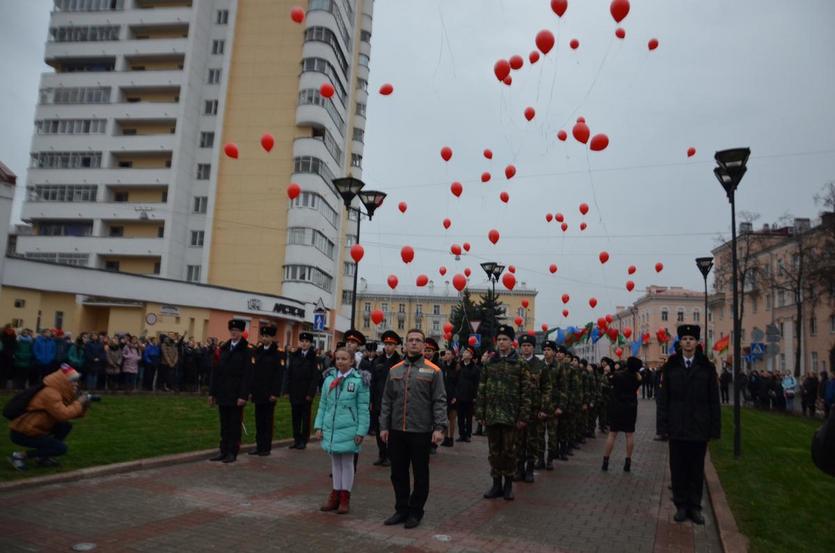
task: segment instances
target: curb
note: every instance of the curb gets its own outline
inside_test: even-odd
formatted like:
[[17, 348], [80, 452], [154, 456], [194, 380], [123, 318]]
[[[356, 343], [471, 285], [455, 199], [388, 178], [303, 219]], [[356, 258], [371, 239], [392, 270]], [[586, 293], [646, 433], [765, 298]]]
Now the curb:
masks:
[[729, 505], [724, 491], [708, 450], [706, 457], [705, 470], [705, 478], [707, 485], [708, 497], [711, 503], [719, 532], [720, 542], [725, 553], [747, 553], [749, 549], [749, 542], [747, 537], [739, 531], [734, 517]]
[[[49, 485], [67, 483], [135, 471], [159, 468], [204, 460], [218, 451], [216, 448], [211, 449], [140, 459], [119, 463], [97, 466], [45, 476], [0, 483], [0, 493], [12, 492]], [[284, 439], [272, 442], [273, 447], [280, 447], [291, 443], [293, 439]], [[255, 444], [249, 444], [241, 447], [240, 453], [245, 453], [256, 448]], [[310, 441], [314, 441], [312, 436]]]

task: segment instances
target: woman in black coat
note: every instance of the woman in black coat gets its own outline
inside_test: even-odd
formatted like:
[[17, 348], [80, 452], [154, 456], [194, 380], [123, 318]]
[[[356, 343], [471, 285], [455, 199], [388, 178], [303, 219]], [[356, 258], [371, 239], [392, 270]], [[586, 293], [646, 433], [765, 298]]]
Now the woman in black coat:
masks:
[[625, 370], [616, 370], [611, 378], [611, 394], [608, 411], [610, 427], [605, 449], [602, 467], [603, 472], [608, 470], [609, 459], [618, 433], [622, 432], [626, 433], [626, 457], [623, 470], [629, 473], [631, 469], [631, 459], [634, 447], [634, 435], [638, 408], [637, 391], [641, 384], [641, 377], [639, 373], [642, 363], [640, 359], [633, 357], [628, 357]]

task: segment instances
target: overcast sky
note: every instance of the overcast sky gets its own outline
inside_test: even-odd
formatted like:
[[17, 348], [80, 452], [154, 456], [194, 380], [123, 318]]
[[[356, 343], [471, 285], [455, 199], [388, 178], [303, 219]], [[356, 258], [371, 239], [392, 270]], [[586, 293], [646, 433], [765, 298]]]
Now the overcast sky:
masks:
[[[712, 171], [715, 150], [748, 145], [753, 153], [737, 196], [737, 210], [761, 213], [759, 224], [775, 221], [785, 214], [815, 218], [819, 210], [812, 197], [825, 182], [835, 179], [835, 63], [834, 2], [826, 0], [787, 3], [774, 0], [632, 1], [632, 11], [622, 23], [627, 39], [616, 40], [607, 0], [573, 1], [559, 20], [545, 0], [380, 0], [375, 3], [370, 86], [363, 177], [369, 188], [388, 192], [387, 204], [361, 230], [366, 252], [360, 274], [381, 285], [389, 273], [412, 285], [421, 272], [443, 285], [437, 267], [448, 267], [447, 279], [471, 266], [474, 286], [487, 283], [478, 265], [488, 259], [516, 265], [518, 281], [538, 289], [537, 324], [579, 325], [637, 299], [648, 284], [681, 285], [701, 290], [701, 276], [692, 260], [715, 247], [717, 234], [729, 232], [730, 206]], [[1, 121], [0, 156], [24, 182], [39, 78], [51, 2], [47, 0], [0, 0]], [[582, 114], [593, 132], [607, 134], [611, 142], [604, 152], [592, 152], [570, 137], [573, 123]], [[515, 54], [525, 57], [525, 66], [514, 73], [511, 87], [499, 83], [492, 72], [495, 60]], [[546, 27], [557, 35], [557, 46], [532, 67], [527, 59], [537, 32]], [[471, 253], [456, 262], [448, 252], [451, 243], [471, 242]], [[563, 212], [570, 227], [566, 233], [544, 219], [547, 213]], [[400, 260], [399, 249], [408, 243], [416, 250], [415, 261], [406, 267]], [[635, 292], [625, 291], [628, 265], [637, 265]], [[463, 182], [464, 192], [457, 200], [448, 189], [454, 180]], [[569, 319], [562, 318], [562, 293], [571, 295]], [[438, 153], [445, 144], [455, 151], [452, 160], [445, 164]], [[375, 91], [386, 81], [395, 87], [392, 96], [380, 96]], [[508, 162], [517, 166], [517, 175], [508, 182], [503, 175]], [[495, 246], [486, 237], [492, 227], [502, 234]], [[537, 111], [530, 123], [522, 114], [528, 105]], [[597, 254], [608, 250], [611, 259], [601, 267]], [[566, 143], [555, 139], [560, 128], [570, 133]], [[587, 302], [592, 295], [600, 302], [593, 314]], [[661, 46], [650, 53], [648, 39], [657, 38]], [[591, 207], [586, 218], [577, 209], [583, 201]], [[493, 180], [482, 185], [480, 174], [490, 170]], [[495, 153], [492, 162], [481, 156], [485, 147]], [[401, 200], [409, 205], [405, 215], [396, 210]], [[499, 200], [501, 190], [510, 193], [508, 205]], [[659, 275], [652, 268], [659, 260], [666, 266]], [[446, 216], [454, 223], [446, 232], [441, 223]], [[581, 43], [576, 51], [568, 47], [573, 37]], [[555, 276], [547, 271], [551, 262], [560, 268]], [[688, 160], [686, 152], [692, 145], [698, 152]]]

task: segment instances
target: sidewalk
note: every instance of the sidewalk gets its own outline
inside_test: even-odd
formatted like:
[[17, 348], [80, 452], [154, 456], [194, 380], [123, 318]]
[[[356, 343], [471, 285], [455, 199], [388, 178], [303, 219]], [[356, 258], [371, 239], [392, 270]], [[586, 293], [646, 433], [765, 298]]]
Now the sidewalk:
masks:
[[516, 501], [486, 500], [480, 496], [490, 483], [485, 438], [475, 437], [473, 442], [443, 449], [432, 459], [430, 496], [422, 526], [414, 530], [383, 526], [381, 521], [394, 511], [388, 469], [371, 466], [376, 449], [370, 436], [365, 446], [352, 499], [352, 512], [347, 517], [317, 511], [330, 488], [328, 458], [315, 443], [305, 451], [281, 449], [266, 458], [243, 455], [234, 465], [199, 462], [0, 494], [0, 550], [6, 552], [69, 551], [75, 543], [96, 543], [96, 551], [149, 552], [215, 551], [258, 552], [266, 550], [311, 553], [320, 551], [385, 552], [456, 551], [545, 552], [720, 552], [721, 548], [707, 496], [704, 501], [707, 526], [675, 525], [668, 487], [666, 443], [652, 442], [655, 416], [654, 402], [641, 400], [632, 474], [622, 473], [623, 437], [617, 445], [608, 474], [599, 471], [604, 439], [591, 440], [567, 462], [559, 462], [555, 471], [538, 473], [536, 484], [516, 484]]

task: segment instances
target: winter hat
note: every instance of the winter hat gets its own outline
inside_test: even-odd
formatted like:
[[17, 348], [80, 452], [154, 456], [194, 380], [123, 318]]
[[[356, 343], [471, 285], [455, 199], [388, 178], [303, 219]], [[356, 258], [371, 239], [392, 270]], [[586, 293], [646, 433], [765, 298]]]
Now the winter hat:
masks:
[[75, 382], [80, 379], [80, 375], [73, 367], [66, 363], [62, 363], [59, 369], [70, 382]]

